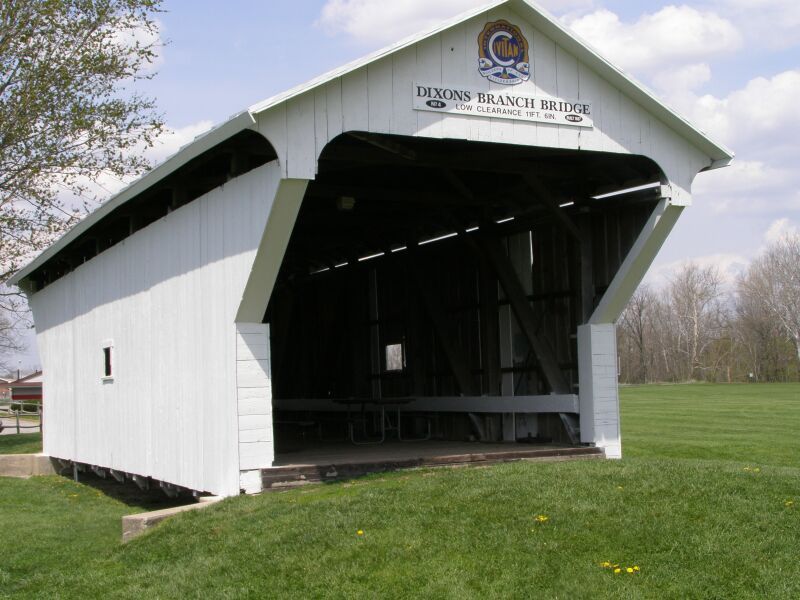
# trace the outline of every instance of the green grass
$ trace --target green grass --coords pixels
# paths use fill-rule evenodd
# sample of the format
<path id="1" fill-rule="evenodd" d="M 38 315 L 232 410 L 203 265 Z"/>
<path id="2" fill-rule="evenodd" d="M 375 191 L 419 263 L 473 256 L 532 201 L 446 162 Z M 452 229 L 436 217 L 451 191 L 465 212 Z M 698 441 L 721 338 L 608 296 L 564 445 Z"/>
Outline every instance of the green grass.
<path id="1" fill-rule="evenodd" d="M 772 465 L 800 468 L 800 384 L 693 384 L 689 385 L 658 385 L 627 387 L 621 389 L 623 448 L 625 457 L 703 459 L 729 461 L 747 461 Z"/>
<path id="2" fill-rule="evenodd" d="M 408 472 L 251 497 L 234 498 L 208 509 L 175 517 L 126 547 L 119 544 L 119 516 L 137 510 L 90 487 L 53 477 L 0 481 L 0 524 L 25 523 L 24 544 L 3 531 L 0 540 L 0 593 L 16 597 L 183 597 L 622 598 L 800 598 L 800 457 L 797 426 L 800 419 L 800 385 L 720 386 L 716 385 L 628 387 L 622 391 L 624 460 L 559 463 L 512 463 L 492 467 Z M 604 560 L 641 567 L 639 575 L 615 575 L 598 565 Z M 539 513 L 549 516 L 547 523 L 536 524 Z"/>
<path id="3" fill-rule="evenodd" d="M 4 435 L 0 436 L 0 454 L 23 454 L 38 453 L 42 451 L 42 437 L 41 433 L 27 433 L 23 434 Z"/>

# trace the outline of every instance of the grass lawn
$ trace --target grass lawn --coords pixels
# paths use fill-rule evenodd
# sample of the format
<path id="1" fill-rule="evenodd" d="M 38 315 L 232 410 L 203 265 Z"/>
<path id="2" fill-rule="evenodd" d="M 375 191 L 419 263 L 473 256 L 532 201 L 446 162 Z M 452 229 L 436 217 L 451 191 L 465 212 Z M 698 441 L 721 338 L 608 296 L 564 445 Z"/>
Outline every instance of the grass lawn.
<path id="1" fill-rule="evenodd" d="M 490 467 L 406 472 L 258 496 L 229 499 L 210 509 L 178 516 L 124 547 L 119 544 L 120 515 L 147 508 L 140 503 L 132 507 L 93 488 L 55 477 L 0 481 L 0 527 L 22 523 L 23 536 L 0 535 L 0 597 L 254 597 L 613 598 L 800 598 L 800 435 L 800 385 L 719 386 L 715 385 L 627 387 L 622 391 L 624 460 L 559 463 L 514 463 Z M 640 567 L 638 575 L 615 574 L 599 565 L 604 561 Z"/>
<path id="2" fill-rule="evenodd" d="M 42 451 L 42 436 L 39 432 L 35 433 L 4 435 L 0 436 L 0 454 L 21 454 L 38 453 Z"/>

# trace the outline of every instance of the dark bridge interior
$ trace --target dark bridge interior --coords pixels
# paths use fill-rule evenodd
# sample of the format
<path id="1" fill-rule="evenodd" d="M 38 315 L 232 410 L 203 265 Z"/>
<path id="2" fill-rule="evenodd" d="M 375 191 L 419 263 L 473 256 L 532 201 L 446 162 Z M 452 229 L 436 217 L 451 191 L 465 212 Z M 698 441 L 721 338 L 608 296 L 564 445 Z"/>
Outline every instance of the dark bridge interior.
<path id="1" fill-rule="evenodd" d="M 350 133 L 337 138 L 322 152 L 317 179 L 309 184 L 264 320 L 271 323 L 273 396 L 288 407 L 291 399 L 480 397 L 484 403 L 498 397 L 578 393 L 576 327 L 587 320 L 659 200 L 658 187 L 597 199 L 596 195 L 662 180 L 660 168 L 644 157 L 469 142 Z M 486 415 L 484 432 L 468 414 L 448 414 L 438 434 L 455 440 L 471 434 L 501 439 L 499 416 Z M 529 435 L 565 436 L 559 416 L 542 412 L 527 425 Z"/>

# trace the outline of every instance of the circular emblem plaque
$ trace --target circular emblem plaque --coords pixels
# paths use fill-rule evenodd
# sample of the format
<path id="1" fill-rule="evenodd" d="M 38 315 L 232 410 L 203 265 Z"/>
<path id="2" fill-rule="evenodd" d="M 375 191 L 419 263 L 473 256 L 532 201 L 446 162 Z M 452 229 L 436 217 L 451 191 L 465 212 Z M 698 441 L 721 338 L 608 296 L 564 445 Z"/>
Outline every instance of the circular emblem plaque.
<path id="1" fill-rule="evenodd" d="M 528 53 L 528 42 L 518 27 L 504 20 L 487 23 L 479 35 L 478 40 L 479 53 L 478 66 L 481 75 L 494 82 L 506 85 L 515 85 L 528 80 L 530 76 L 530 69 Z"/>

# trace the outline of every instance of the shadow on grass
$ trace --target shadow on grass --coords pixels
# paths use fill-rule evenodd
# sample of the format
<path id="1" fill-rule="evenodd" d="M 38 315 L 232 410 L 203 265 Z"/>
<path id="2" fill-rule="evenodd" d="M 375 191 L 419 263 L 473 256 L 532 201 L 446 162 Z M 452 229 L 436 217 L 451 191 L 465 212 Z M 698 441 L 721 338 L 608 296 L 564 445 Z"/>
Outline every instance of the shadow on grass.
<path id="1" fill-rule="evenodd" d="M 78 476 L 78 483 L 92 488 L 113 499 L 133 508 L 141 509 L 146 512 L 195 503 L 194 498 L 189 494 L 182 494 L 175 498 L 170 498 L 154 483 L 149 490 L 142 490 L 134 483 L 127 480 L 122 484 L 110 476 L 102 478 L 91 472 L 80 472 Z M 72 479 L 73 475 L 70 467 L 62 472 L 62 476 Z"/>

